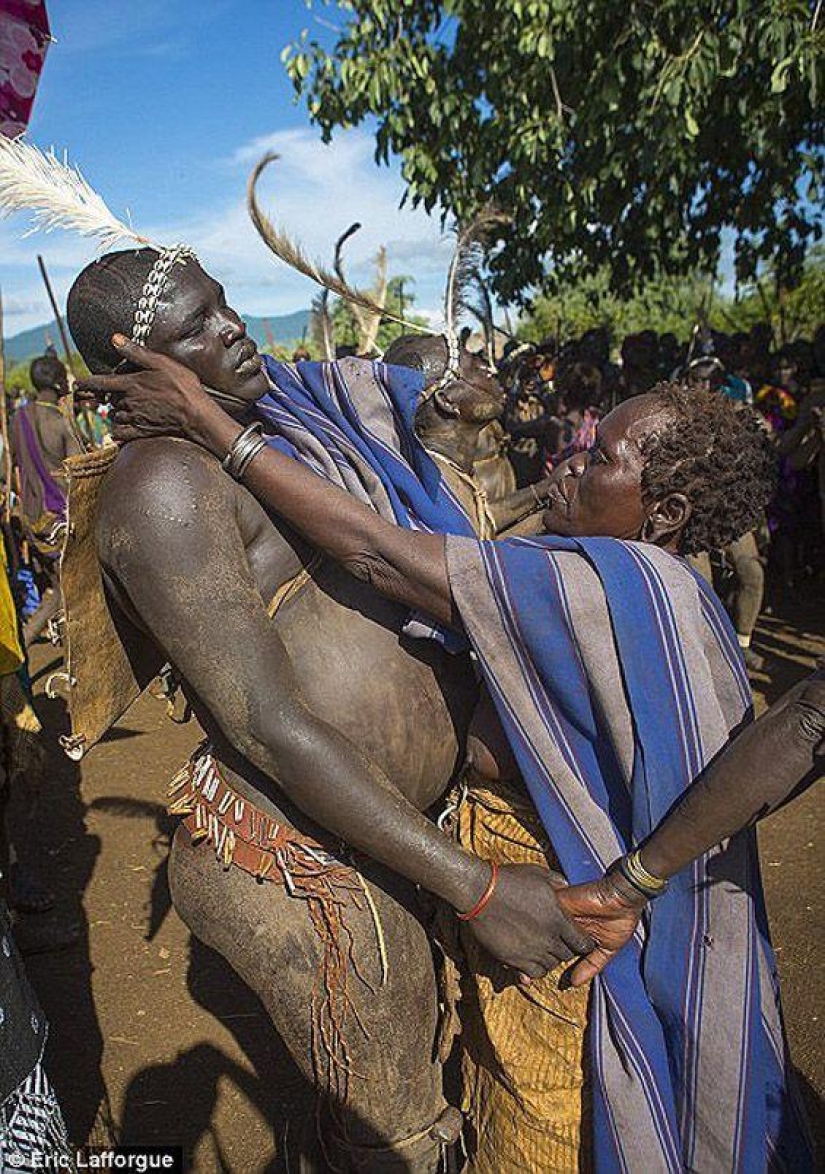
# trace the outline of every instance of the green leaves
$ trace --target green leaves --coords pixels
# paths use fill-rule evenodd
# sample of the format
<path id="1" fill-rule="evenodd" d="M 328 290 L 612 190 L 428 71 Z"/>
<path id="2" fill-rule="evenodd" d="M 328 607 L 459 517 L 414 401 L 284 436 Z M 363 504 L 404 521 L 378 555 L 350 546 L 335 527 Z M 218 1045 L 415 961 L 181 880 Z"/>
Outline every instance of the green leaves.
<path id="1" fill-rule="evenodd" d="M 352 0 L 335 5 L 336 41 L 303 39 L 284 52 L 288 74 L 324 135 L 371 117 L 377 124 L 377 156 L 399 155 L 411 197 L 431 208 L 438 203 L 461 221 L 491 199 L 514 218 L 493 268 L 498 297 L 517 300 L 561 273 L 606 273 L 613 288 L 640 284 L 655 274 L 714 268 L 723 227 L 732 235 L 744 278 L 771 260 L 797 271 L 817 227 L 812 205 L 820 193 L 822 122 L 815 99 L 822 86 L 823 30 L 811 28 L 811 5 L 804 0 L 659 0 L 654 4 L 608 4 L 595 0 Z M 780 199 L 795 217 L 777 215 Z"/>
<path id="2" fill-rule="evenodd" d="M 793 63 L 793 57 L 785 57 L 776 64 L 771 74 L 770 84 L 772 93 L 782 93 L 786 90 L 788 83 L 788 75 Z"/>

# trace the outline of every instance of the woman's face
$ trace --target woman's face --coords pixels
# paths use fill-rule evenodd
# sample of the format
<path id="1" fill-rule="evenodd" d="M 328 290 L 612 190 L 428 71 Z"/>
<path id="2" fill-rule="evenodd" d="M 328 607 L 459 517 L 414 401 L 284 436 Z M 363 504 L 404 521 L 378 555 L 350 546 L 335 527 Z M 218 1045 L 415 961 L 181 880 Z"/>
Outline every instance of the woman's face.
<path id="1" fill-rule="evenodd" d="M 640 447 L 642 441 L 654 427 L 664 424 L 663 415 L 653 395 L 642 395 L 622 403 L 599 423 L 595 443 L 590 450 L 575 455 L 556 467 L 548 497 L 548 507 L 543 517 L 545 532 L 563 536 L 602 536 L 626 539 L 640 538 L 649 511 L 642 500 L 641 482 L 644 464 Z"/>

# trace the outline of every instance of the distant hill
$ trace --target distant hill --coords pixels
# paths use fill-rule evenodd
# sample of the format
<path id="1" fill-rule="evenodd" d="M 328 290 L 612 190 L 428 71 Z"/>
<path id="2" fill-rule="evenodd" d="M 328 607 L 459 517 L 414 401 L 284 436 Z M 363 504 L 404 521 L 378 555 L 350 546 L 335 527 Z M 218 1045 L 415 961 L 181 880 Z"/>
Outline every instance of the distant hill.
<path id="1" fill-rule="evenodd" d="M 268 318 L 247 316 L 245 320 L 249 333 L 260 346 L 267 344 L 266 327 L 268 326 L 276 343 L 288 343 L 299 340 L 308 328 L 310 314 L 308 310 L 300 310 L 287 315 L 273 316 Z M 30 359 L 43 352 L 50 340 L 60 353 L 60 337 L 56 322 L 26 330 L 6 340 L 5 345 L 6 360 L 10 365 Z"/>
<path id="2" fill-rule="evenodd" d="M 301 340 L 304 332 L 308 333 L 310 317 L 310 310 L 299 310 L 287 315 L 275 316 L 269 318 L 248 316 L 243 316 L 248 332 L 260 347 L 267 344 L 266 327 L 268 326 L 276 343 L 286 343 Z"/>

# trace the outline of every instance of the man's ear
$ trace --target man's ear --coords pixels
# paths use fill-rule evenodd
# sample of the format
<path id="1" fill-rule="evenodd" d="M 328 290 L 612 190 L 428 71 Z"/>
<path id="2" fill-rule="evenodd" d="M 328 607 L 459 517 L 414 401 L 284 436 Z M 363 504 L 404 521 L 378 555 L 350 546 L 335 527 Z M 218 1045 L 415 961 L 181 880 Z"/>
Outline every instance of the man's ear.
<path id="1" fill-rule="evenodd" d="M 692 514 L 692 505 L 683 493 L 670 493 L 652 506 L 643 525 L 641 534 L 642 540 L 664 547 L 678 545 L 679 538 Z"/>
<path id="2" fill-rule="evenodd" d="M 448 387 L 435 392 L 433 396 L 433 402 L 440 414 L 446 417 L 453 418 L 458 418 L 460 415 L 460 407 L 451 394 L 451 389 L 448 385 Z"/>

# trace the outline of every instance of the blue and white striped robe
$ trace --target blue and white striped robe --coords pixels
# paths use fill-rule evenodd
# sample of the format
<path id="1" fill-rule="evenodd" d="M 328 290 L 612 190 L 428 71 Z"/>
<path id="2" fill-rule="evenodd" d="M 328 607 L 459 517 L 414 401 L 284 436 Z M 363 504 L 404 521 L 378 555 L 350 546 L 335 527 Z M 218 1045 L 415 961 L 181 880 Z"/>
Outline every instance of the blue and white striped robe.
<path id="1" fill-rule="evenodd" d="M 448 538 L 448 563 L 453 594 L 519 766 L 569 882 L 593 880 L 616 858 L 644 838 L 751 714 L 751 693 L 735 634 L 716 596 L 685 561 L 649 545 L 605 538 L 569 539 L 551 537 L 490 542 Z M 598 1172 L 748 1174 L 774 1169 L 800 1174 L 814 1167 L 792 1086 L 752 830 L 740 834 L 673 879 L 667 893 L 654 902 L 636 938 L 593 983 L 589 1018 L 596 1166 Z"/>

